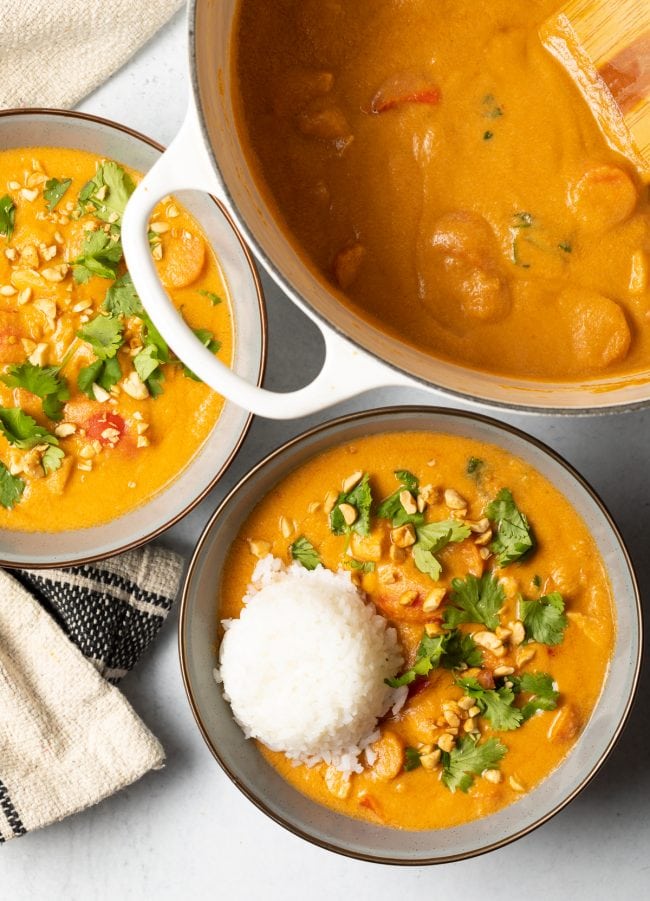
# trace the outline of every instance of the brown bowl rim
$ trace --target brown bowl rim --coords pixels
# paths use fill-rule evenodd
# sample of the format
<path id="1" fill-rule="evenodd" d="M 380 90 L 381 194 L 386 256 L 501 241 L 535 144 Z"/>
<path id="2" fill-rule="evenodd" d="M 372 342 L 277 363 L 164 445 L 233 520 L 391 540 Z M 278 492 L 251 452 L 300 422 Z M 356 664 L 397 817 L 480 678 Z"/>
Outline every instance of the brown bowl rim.
<path id="1" fill-rule="evenodd" d="M 249 412 L 240 435 L 228 457 L 205 488 L 192 501 L 170 520 L 143 536 L 108 552 L 101 552 L 75 557 L 67 557 L 61 561 L 42 563 L 8 561 L 0 558 L 0 566 L 9 569 L 26 569 L 39 570 L 63 567 L 79 566 L 110 558 L 143 545 L 153 540 L 183 519 L 207 496 L 230 466 L 241 447 L 249 431 L 254 415 Z M 241 245 L 255 283 L 261 330 L 261 351 L 257 382 L 258 388 L 262 385 L 268 360 L 268 324 L 265 297 L 257 265 L 250 249 L 229 212 L 214 195 L 208 195 L 225 217 Z M 61 118 L 77 119 L 110 127 L 146 144 L 162 153 L 166 150 L 165 146 L 144 134 L 112 119 L 78 111 L 41 107 L 0 109 L 0 117 L 23 115 L 46 115 Z"/>
<path id="2" fill-rule="evenodd" d="M 603 501 L 586 479 L 563 457 L 543 442 L 511 425 L 481 414 L 437 406 L 417 405 L 392 405 L 340 416 L 302 432 L 268 454 L 237 482 L 221 502 L 206 524 L 197 543 L 186 571 L 181 597 L 178 627 L 178 646 L 183 683 L 194 718 L 209 750 L 223 771 L 231 781 L 262 813 L 293 834 L 321 848 L 355 860 L 397 866 L 425 866 L 449 863 L 474 858 L 506 846 L 531 833 L 551 819 L 569 805 L 591 782 L 600 770 L 617 743 L 629 718 L 637 694 L 644 644 L 643 614 L 637 578 L 627 547 L 617 526 Z M 373 418 L 378 415 L 423 412 L 479 422 L 515 436 L 548 455 L 571 475 L 587 493 L 605 518 L 617 541 L 632 582 L 638 627 L 639 643 L 631 689 L 616 728 L 599 758 L 577 787 L 564 800 L 543 816 L 509 836 L 471 851 L 441 857 L 410 860 L 366 854 L 338 846 L 309 834 L 274 812 L 231 772 L 213 744 L 203 723 L 190 681 L 185 638 L 185 628 L 188 617 L 189 590 L 200 555 L 216 520 L 235 494 L 265 466 L 303 441 L 337 426 Z"/>

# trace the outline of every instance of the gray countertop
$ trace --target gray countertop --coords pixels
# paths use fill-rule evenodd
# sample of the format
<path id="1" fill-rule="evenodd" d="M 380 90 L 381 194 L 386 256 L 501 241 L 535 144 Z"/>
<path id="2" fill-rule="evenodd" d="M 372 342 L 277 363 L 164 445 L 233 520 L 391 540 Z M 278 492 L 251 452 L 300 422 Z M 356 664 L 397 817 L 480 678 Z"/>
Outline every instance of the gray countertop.
<path id="1" fill-rule="evenodd" d="M 650 725 L 644 709 L 647 674 L 644 668 L 639 701 L 620 743 L 594 782 L 563 812 L 538 831 L 511 846 L 476 860 L 433 868 L 402 869 L 354 862 L 308 845 L 271 822 L 239 793 L 217 767 L 195 726 L 182 687 L 176 647 L 176 616 L 122 688 L 140 715 L 162 741 L 168 754 L 167 766 L 90 811 L 6 845 L 0 850 L 2 898 L 18 900 L 92 901 L 153 898 L 168 899 L 328 899 L 334 894 L 359 900 L 461 897 L 467 899 L 609 899 L 612 894 L 650 897 Z M 643 597 L 649 588 L 650 493 L 646 484 L 650 458 L 650 410 L 595 418 L 522 416 L 499 412 L 491 414 L 539 437 L 568 459 L 599 492 L 618 523 L 632 555 Z M 187 93 L 185 26 L 180 14 L 121 71 L 79 107 L 123 122 L 163 142 L 169 142 L 182 121 Z M 286 424 L 255 420 L 243 449 L 219 485 L 192 514 L 165 536 L 166 542 L 188 555 L 211 512 L 229 487 L 268 451 L 313 423 L 343 412 L 397 403 L 447 403 L 419 390 L 394 389 L 367 394 L 317 417 Z M 316 328 L 266 279 L 270 326 L 269 387 L 284 389 L 305 383 L 318 369 L 322 348 Z"/>

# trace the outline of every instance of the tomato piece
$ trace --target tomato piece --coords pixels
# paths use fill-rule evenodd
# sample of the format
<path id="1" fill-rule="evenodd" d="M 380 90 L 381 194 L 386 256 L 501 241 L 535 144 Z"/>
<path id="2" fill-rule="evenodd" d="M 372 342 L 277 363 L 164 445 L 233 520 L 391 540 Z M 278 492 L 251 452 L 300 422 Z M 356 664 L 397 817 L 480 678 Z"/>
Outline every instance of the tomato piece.
<path id="1" fill-rule="evenodd" d="M 126 423 L 122 416 L 118 414 L 107 412 L 101 412 L 91 417 L 87 423 L 86 430 L 88 437 L 94 440 L 99 440 L 104 446 L 115 446 L 120 440 L 126 429 Z"/>
<path id="2" fill-rule="evenodd" d="M 374 114 L 379 114 L 411 103 L 437 105 L 442 97 L 440 89 L 421 75 L 410 72 L 401 72 L 390 77 L 383 83 L 371 101 L 370 111 Z"/>

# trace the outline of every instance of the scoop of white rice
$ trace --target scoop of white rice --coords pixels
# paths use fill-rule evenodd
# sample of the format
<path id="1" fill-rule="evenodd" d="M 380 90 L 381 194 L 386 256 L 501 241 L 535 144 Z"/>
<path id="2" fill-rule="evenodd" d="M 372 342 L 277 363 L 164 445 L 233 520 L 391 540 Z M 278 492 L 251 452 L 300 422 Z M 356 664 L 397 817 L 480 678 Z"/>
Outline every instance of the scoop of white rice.
<path id="1" fill-rule="evenodd" d="M 344 772 L 361 771 L 359 755 L 377 736 L 377 720 L 392 707 L 397 710 L 405 701 L 406 689 L 391 690 L 383 680 L 399 671 L 403 660 L 395 630 L 367 603 L 352 582 L 348 571 L 331 572 L 320 566 L 311 572 L 296 563 L 286 568 L 281 561 L 268 555 L 257 566 L 239 619 L 223 621 L 226 631 L 221 646 L 219 679 L 223 681 L 224 694 L 246 736 L 257 738 L 272 750 L 282 751 L 297 763 L 327 762 Z"/>

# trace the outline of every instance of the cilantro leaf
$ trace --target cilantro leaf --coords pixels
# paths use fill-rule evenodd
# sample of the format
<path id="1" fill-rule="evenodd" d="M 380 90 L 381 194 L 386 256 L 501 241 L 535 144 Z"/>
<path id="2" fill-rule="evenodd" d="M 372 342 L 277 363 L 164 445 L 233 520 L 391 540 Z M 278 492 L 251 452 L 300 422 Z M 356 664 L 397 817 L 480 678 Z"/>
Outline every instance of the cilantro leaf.
<path id="1" fill-rule="evenodd" d="M 87 233 L 81 253 L 76 259 L 71 262 L 75 281 L 80 284 L 86 283 L 89 279 L 95 276 L 107 279 L 115 279 L 117 274 L 117 267 L 123 255 L 122 247 L 120 241 L 113 238 L 101 229 Z"/>
<path id="2" fill-rule="evenodd" d="M 203 289 L 198 290 L 199 294 L 208 298 L 211 302 L 213 306 L 215 306 L 223 302 L 223 300 L 220 296 L 213 292 Z"/>
<path id="3" fill-rule="evenodd" d="M 517 693 L 524 692 L 533 695 L 520 709 L 525 722 L 538 711 L 551 711 L 556 709 L 559 692 L 555 689 L 552 677 L 546 673 L 525 673 L 518 677 L 512 676 L 508 678 L 513 684 L 513 690 Z"/>
<path id="4" fill-rule="evenodd" d="M 211 352 L 217 354 L 221 347 L 221 342 L 215 339 L 213 335 L 209 330 L 203 329 L 193 329 L 194 333 L 201 343 Z M 185 375 L 195 381 L 202 381 L 187 366 L 183 364 L 183 371 Z"/>
<path id="5" fill-rule="evenodd" d="M 91 345 L 95 354 L 101 361 L 114 357 L 123 343 L 123 326 L 119 319 L 113 315 L 105 316 L 100 314 L 80 329 L 76 334 Z"/>
<path id="6" fill-rule="evenodd" d="M 416 528 L 417 541 L 413 548 L 413 559 L 416 566 L 420 571 L 429 575 L 435 581 L 439 580 L 442 570 L 442 566 L 434 555 L 450 543 L 464 541 L 471 533 L 469 527 L 456 520 L 446 520 L 439 522 L 434 522 Z"/>
<path id="7" fill-rule="evenodd" d="M 421 755 L 417 749 L 410 747 L 405 747 L 405 752 L 404 772 L 410 772 L 420 767 L 421 767 Z"/>
<path id="8" fill-rule="evenodd" d="M 485 465 L 485 461 L 476 457 L 470 457 L 467 463 L 466 470 L 466 474 L 478 480 L 481 476 Z"/>
<path id="9" fill-rule="evenodd" d="M 66 384 L 59 375 L 59 367 L 42 367 L 34 364 L 29 361 L 23 363 L 11 365 L 1 379 L 8 387 L 20 387 L 41 398 L 44 413 L 52 420 L 61 420 L 63 403 L 69 399 L 69 391 Z"/>
<path id="10" fill-rule="evenodd" d="M 522 598 L 520 602 L 521 617 L 523 622 L 527 638 L 540 643 L 552 646 L 560 644 L 564 638 L 564 632 L 568 624 L 567 618 L 564 614 L 565 605 L 562 596 L 559 592 L 553 592 L 536 600 L 529 601 Z"/>
<path id="11" fill-rule="evenodd" d="M 491 738 L 482 743 L 475 742 L 471 737 L 462 737 L 452 752 L 442 754 L 443 765 L 442 782 L 450 791 L 454 792 L 459 789 L 464 792 L 468 791 L 474 783 L 474 777 L 481 774 L 484 770 L 494 768 L 502 759 L 507 752 L 506 746 L 496 738 Z"/>
<path id="12" fill-rule="evenodd" d="M 47 208 L 51 211 L 55 208 L 67 191 L 73 180 L 69 178 L 61 180 L 54 178 L 46 180 L 43 196 L 47 203 Z"/>
<path id="13" fill-rule="evenodd" d="M 98 359 L 88 366 L 80 369 L 77 378 L 77 385 L 80 390 L 93 400 L 95 398 L 93 388 L 95 383 L 108 392 L 122 378 L 122 371 L 117 357 L 113 357 L 105 360 Z"/>
<path id="14" fill-rule="evenodd" d="M 502 587 L 492 573 L 487 573 L 480 579 L 469 573 L 464 581 L 456 577 L 452 582 L 452 592 L 450 598 L 450 604 L 444 611 L 444 626 L 454 628 L 461 623 L 482 623 L 492 630 L 496 628 L 499 624 L 498 612 L 505 600 L 505 595 Z"/>
<path id="15" fill-rule="evenodd" d="M 482 662 L 482 654 L 471 637 L 454 630 L 440 635 L 430 636 L 424 632 L 416 653 L 416 659 L 414 665 L 400 676 L 384 680 L 391 687 L 398 687 L 412 683 L 416 678 L 426 676 L 434 669 L 441 666 L 447 669 L 454 669 L 464 664 L 468 666 L 480 666 Z"/>
<path id="16" fill-rule="evenodd" d="M 359 572 L 367 573 L 374 572 L 376 568 L 375 562 L 371 561 L 361 561 L 351 558 L 349 558 L 343 562 L 345 567 Z"/>
<path id="17" fill-rule="evenodd" d="M 298 561 L 306 570 L 315 570 L 321 563 L 321 559 L 313 544 L 304 536 L 300 536 L 289 547 L 292 559 Z"/>
<path id="18" fill-rule="evenodd" d="M 110 313 L 115 314 L 122 314 L 127 317 L 136 316 L 134 317 L 144 318 L 144 309 L 132 281 L 130 274 L 126 272 L 111 285 L 107 291 L 103 304 L 103 308 Z"/>
<path id="19" fill-rule="evenodd" d="M 411 684 L 416 678 L 428 675 L 431 670 L 439 666 L 444 650 L 447 637 L 444 633 L 431 637 L 424 632 L 416 653 L 416 659 L 414 665 L 400 676 L 384 680 L 391 687 L 395 688 Z"/>
<path id="20" fill-rule="evenodd" d="M 15 219 L 15 205 L 9 195 L 4 195 L 0 200 L 0 235 L 2 235 L 9 241 L 14 231 Z"/>
<path id="21" fill-rule="evenodd" d="M 6 509 L 12 509 L 21 498 L 26 486 L 25 482 L 20 478 L 11 474 L 5 464 L 0 461 L 0 504 Z"/>
<path id="22" fill-rule="evenodd" d="M 394 528 L 410 523 L 421 525 L 425 522 L 423 513 L 408 514 L 401 503 L 400 495 L 403 490 L 408 490 L 417 498 L 419 486 L 419 479 L 407 470 L 396 470 L 393 475 L 400 482 L 400 486 L 396 491 L 381 502 L 377 509 L 377 516 L 381 518 L 391 520 Z"/>
<path id="23" fill-rule="evenodd" d="M 49 445 L 42 455 L 41 462 L 45 475 L 47 475 L 54 471 L 59 469 L 65 454 L 61 448 L 53 445 Z"/>
<path id="24" fill-rule="evenodd" d="M 490 548 L 497 558 L 498 565 L 503 567 L 519 559 L 531 549 L 534 543 L 530 527 L 526 517 L 517 507 L 512 494 L 509 489 L 503 488 L 495 499 L 486 507 L 485 514 L 490 520 L 496 523 L 497 536 Z"/>
<path id="25" fill-rule="evenodd" d="M 477 679 L 473 678 L 467 679 L 457 679 L 457 684 L 462 687 L 466 694 L 474 699 L 481 712 L 495 730 L 510 731 L 518 728 L 522 725 L 524 718 L 521 710 L 514 706 L 515 694 L 512 688 L 505 685 L 497 689 L 483 689 Z"/>
<path id="26" fill-rule="evenodd" d="M 85 211 L 86 204 L 90 204 L 98 218 L 111 223 L 120 224 L 122 216 L 129 198 L 135 189 L 135 185 L 133 181 L 123 168 L 113 161 L 107 161 L 98 167 L 94 178 L 85 184 L 79 195 L 79 200 Z"/>
<path id="27" fill-rule="evenodd" d="M 139 352 L 133 361 L 135 370 L 142 381 L 146 383 L 156 369 L 160 368 L 160 361 L 157 355 L 157 349 L 154 344 L 149 344 Z"/>
<path id="28" fill-rule="evenodd" d="M 370 531 L 370 512 L 372 504 L 372 492 L 369 479 L 369 474 L 365 473 L 362 478 L 349 493 L 341 492 L 329 516 L 330 528 L 334 535 L 349 534 L 353 531 L 361 535 L 368 535 Z M 358 517 L 350 527 L 346 522 L 339 508 L 344 503 L 351 505 L 357 510 Z"/>
<path id="29" fill-rule="evenodd" d="M 58 445 L 58 439 L 43 427 L 37 424 L 35 420 L 18 408 L 10 408 L 0 407 L 0 431 L 11 444 L 21 449 L 29 449 L 41 444 L 49 444 Z"/>
<path id="30" fill-rule="evenodd" d="M 481 649 L 474 641 L 471 635 L 456 629 L 449 632 L 441 662 L 442 666 L 447 669 L 457 669 L 463 666 L 470 668 L 482 666 L 483 660 L 483 654 Z"/>

